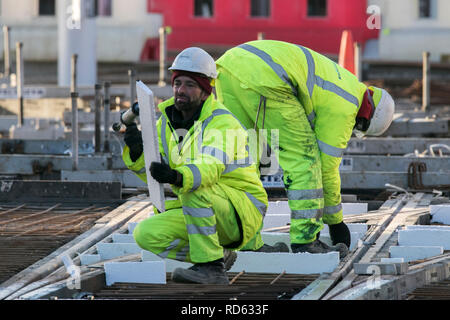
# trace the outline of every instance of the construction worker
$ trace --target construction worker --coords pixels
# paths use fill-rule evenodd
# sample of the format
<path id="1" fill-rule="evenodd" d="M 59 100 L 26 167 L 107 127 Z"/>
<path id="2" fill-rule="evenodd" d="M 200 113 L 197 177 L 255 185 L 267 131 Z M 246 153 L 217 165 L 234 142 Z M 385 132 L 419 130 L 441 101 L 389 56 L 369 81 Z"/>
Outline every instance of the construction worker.
<path id="1" fill-rule="evenodd" d="M 393 118 L 394 102 L 388 92 L 383 89 L 367 86 L 359 81 L 355 76 L 326 57 L 305 47 L 289 43 L 269 40 L 249 42 L 230 49 L 216 61 L 218 76 L 216 83 L 217 98 L 248 128 L 278 130 L 278 149 L 272 150 L 276 155 L 283 172 L 283 179 L 291 212 L 290 237 L 292 251 L 316 253 L 334 251 L 339 251 L 342 257 L 347 254 L 351 239 L 350 232 L 343 220 L 341 197 L 339 167 L 341 159 L 353 130 L 358 137 L 365 135 L 381 135 L 389 126 Z M 323 223 L 328 223 L 333 246 L 329 246 L 318 240 L 318 234 L 323 227 Z M 267 133 L 267 144 L 272 146 L 271 134 Z"/>
<path id="2" fill-rule="evenodd" d="M 155 215 L 138 224 L 133 233 L 135 240 L 140 247 L 164 258 L 168 258 L 194 263 L 189 269 L 177 268 L 172 274 L 172 279 L 177 282 L 212 284 L 228 284 L 227 272 L 236 258 L 234 250 L 238 250 L 254 237 L 261 226 L 268 203 L 267 194 L 259 178 L 256 163 L 249 157 L 247 132 L 237 119 L 220 103 L 213 96 L 211 82 L 217 75 L 214 59 L 206 52 L 200 48 L 192 47 L 184 50 L 177 56 L 169 69 L 172 73 L 172 86 L 174 96 L 158 105 L 162 114 L 156 124 L 159 141 L 159 149 L 163 162 L 151 162 L 150 172 L 152 177 L 160 183 L 169 183 L 179 199 L 166 202 L 166 211 Z M 123 151 L 123 159 L 126 165 L 146 182 L 145 165 L 141 132 L 134 125 L 127 128 L 125 136 L 126 145 Z"/>

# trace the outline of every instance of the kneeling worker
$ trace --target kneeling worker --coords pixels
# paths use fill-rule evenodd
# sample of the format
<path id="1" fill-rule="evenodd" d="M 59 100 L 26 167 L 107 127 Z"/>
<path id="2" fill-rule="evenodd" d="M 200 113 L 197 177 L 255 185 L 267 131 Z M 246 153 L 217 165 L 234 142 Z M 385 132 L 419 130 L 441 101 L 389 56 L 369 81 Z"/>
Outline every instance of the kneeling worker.
<path id="1" fill-rule="evenodd" d="M 240 123 L 212 94 L 211 80 L 217 77 L 215 63 L 212 57 L 202 49 L 193 47 L 184 50 L 178 55 L 169 69 L 172 73 L 172 85 L 174 97 L 162 102 L 158 107 L 162 114 L 156 124 L 159 140 L 159 151 L 164 160 L 162 163 L 152 162 L 150 169 L 152 177 L 160 183 L 169 183 L 179 199 L 166 202 L 166 211 L 155 215 L 139 223 L 132 234 L 140 247 L 161 257 L 194 263 L 189 269 L 177 268 L 172 274 L 173 281 L 178 282 L 209 284 L 228 284 L 227 272 L 234 262 L 236 255 L 234 251 L 242 248 L 254 237 L 261 226 L 268 203 L 267 194 L 259 178 L 257 168 L 250 156 L 246 129 Z M 141 132 L 137 129 L 136 125 L 128 126 L 125 135 L 126 145 L 123 152 L 123 159 L 128 168 L 146 182 L 145 165 Z"/>

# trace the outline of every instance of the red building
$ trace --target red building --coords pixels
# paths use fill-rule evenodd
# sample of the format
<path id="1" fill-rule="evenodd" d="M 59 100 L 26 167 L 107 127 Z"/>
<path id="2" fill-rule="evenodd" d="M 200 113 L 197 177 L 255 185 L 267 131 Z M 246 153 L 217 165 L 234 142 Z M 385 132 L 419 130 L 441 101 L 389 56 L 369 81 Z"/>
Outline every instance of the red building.
<path id="1" fill-rule="evenodd" d="M 256 39 L 259 32 L 263 32 L 265 39 L 270 39 L 286 41 L 301 44 L 322 53 L 333 55 L 338 55 L 341 37 L 343 30 L 350 30 L 355 41 L 361 43 L 363 49 L 366 41 L 378 37 L 378 29 L 370 30 L 366 24 L 369 16 L 366 12 L 367 8 L 367 0 L 148 0 L 148 11 L 163 14 L 163 25 L 172 27 L 172 32 L 167 38 L 168 51 L 179 51 L 190 46 L 197 46 L 209 48 L 214 46 L 227 48 Z M 149 39 L 142 55 L 142 60 L 156 58 L 158 42 L 154 39 Z"/>

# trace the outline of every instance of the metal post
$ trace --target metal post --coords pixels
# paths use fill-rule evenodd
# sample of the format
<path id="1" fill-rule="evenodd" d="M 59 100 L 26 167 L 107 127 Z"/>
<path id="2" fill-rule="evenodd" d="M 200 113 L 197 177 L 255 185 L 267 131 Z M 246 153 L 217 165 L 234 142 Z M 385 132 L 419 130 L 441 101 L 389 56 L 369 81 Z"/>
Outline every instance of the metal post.
<path id="1" fill-rule="evenodd" d="M 9 34 L 10 28 L 7 26 L 3 26 L 4 44 L 4 77 L 9 77 L 11 72 L 10 53 L 10 43 Z"/>
<path id="2" fill-rule="evenodd" d="M 95 153 L 100 153 L 101 137 L 101 133 L 100 129 L 101 121 L 101 106 L 102 98 L 101 93 L 102 85 L 96 83 L 95 88 L 95 133 L 94 131 L 95 137 Z"/>
<path id="3" fill-rule="evenodd" d="M 130 69 L 128 72 L 129 77 L 130 91 L 130 107 L 133 105 L 136 99 L 136 73 L 134 69 Z"/>
<path id="4" fill-rule="evenodd" d="M 24 122 L 24 118 L 23 91 L 24 79 L 23 68 L 23 64 L 22 49 L 23 45 L 21 42 L 17 42 L 16 45 L 16 67 L 17 89 L 17 95 L 18 101 L 19 113 L 18 126 L 22 126 Z"/>
<path id="5" fill-rule="evenodd" d="M 78 93 L 76 92 L 71 92 L 72 108 L 72 169 L 73 171 L 78 170 L 79 146 L 78 125 L 78 110 L 77 105 Z"/>
<path id="6" fill-rule="evenodd" d="M 77 62 L 78 56 L 77 54 L 73 54 L 72 56 L 71 63 L 71 92 L 76 92 L 77 90 Z"/>
<path id="7" fill-rule="evenodd" d="M 423 111 L 427 110 L 425 109 L 430 106 L 430 64 L 429 60 L 430 54 L 429 52 L 423 52 L 423 66 L 422 93 L 422 111 Z"/>
<path id="8" fill-rule="evenodd" d="M 109 152 L 110 150 L 109 142 L 110 136 L 110 129 L 109 131 L 110 125 L 110 86 L 111 86 L 110 82 L 105 82 L 104 85 L 104 152 Z"/>
<path id="9" fill-rule="evenodd" d="M 355 74 L 360 82 L 361 80 L 362 82 L 362 66 L 361 51 L 361 47 L 359 43 L 355 43 L 354 46 L 354 55 L 355 63 L 354 61 L 355 69 Z"/>
<path id="10" fill-rule="evenodd" d="M 265 38 L 265 33 L 263 32 L 258 32 L 257 37 L 258 40 L 264 40 Z"/>
<path id="11" fill-rule="evenodd" d="M 166 80 L 166 66 L 165 68 L 166 62 L 166 57 L 167 53 L 166 44 L 166 28 L 164 27 L 160 27 L 159 29 L 160 47 L 159 76 L 159 80 L 158 85 L 162 87 L 166 85 L 165 78 Z"/>

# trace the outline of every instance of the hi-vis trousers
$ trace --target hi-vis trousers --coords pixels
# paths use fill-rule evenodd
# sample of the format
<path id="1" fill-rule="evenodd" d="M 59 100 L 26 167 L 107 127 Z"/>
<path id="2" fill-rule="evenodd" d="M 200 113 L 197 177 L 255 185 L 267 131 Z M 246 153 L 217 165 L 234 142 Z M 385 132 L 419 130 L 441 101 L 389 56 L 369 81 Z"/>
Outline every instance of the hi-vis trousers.
<path id="1" fill-rule="evenodd" d="M 233 205 L 219 185 L 215 185 L 208 188 L 202 188 L 179 196 L 179 200 L 166 202 L 166 211 L 155 215 L 139 223 L 134 230 L 133 235 L 138 245 L 145 250 L 150 251 L 163 258 L 169 258 L 192 263 L 204 263 L 223 258 L 223 247 L 239 241 L 241 237 L 240 230 Z"/>
<path id="2" fill-rule="evenodd" d="M 324 204 L 322 183 L 320 154 L 316 138 L 302 106 L 298 101 L 286 103 L 266 97 L 266 108 L 264 112 L 260 107 L 261 95 L 246 86 L 224 69 L 221 67 L 216 83 L 217 98 L 236 116 L 247 129 L 253 129 L 256 121 L 258 129 L 262 129 L 262 123 L 264 123 L 264 129 L 270 130 L 279 129 L 279 151 L 277 155 L 277 159 L 283 171 L 283 180 L 288 197 L 288 201 L 291 212 L 290 238 L 292 244 L 302 244 L 309 243 L 315 240 L 317 234 L 323 227 L 322 217 Z M 267 143 L 272 147 L 271 133 L 267 132 Z M 264 121 L 261 119 L 265 113 Z M 258 113 L 259 119 L 255 121 Z"/>

